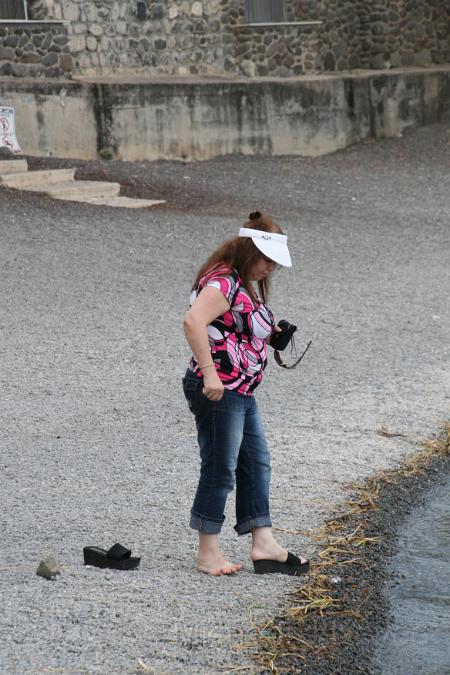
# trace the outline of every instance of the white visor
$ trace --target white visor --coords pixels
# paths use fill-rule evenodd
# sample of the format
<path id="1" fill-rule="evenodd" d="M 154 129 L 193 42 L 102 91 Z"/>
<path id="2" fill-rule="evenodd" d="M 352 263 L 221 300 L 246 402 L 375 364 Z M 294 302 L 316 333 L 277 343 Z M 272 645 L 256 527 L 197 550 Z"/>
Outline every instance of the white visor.
<path id="1" fill-rule="evenodd" d="M 291 258 L 287 244 L 288 237 L 286 235 L 247 228 L 240 228 L 238 236 L 251 238 L 256 247 L 267 257 L 279 264 L 288 267 L 292 266 Z"/>

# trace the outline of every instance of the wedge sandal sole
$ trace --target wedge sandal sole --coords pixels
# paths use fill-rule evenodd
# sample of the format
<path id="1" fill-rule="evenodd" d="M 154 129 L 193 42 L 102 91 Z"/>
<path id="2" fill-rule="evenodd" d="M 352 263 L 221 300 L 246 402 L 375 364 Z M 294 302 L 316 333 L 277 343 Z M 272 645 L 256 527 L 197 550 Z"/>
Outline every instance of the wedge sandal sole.
<path id="1" fill-rule="evenodd" d="M 88 546 L 83 548 L 84 564 L 102 568 L 107 568 L 121 570 L 131 570 L 135 569 L 139 566 L 141 557 L 131 557 L 131 551 L 120 544 L 115 544 L 108 550 L 93 546 Z"/>
<path id="2" fill-rule="evenodd" d="M 286 562 L 281 562 L 273 560 L 260 560 L 254 561 L 254 570 L 256 574 L 261 574 L 276 573 L 290 575 L 294 576 L 307 573 L 310 568 L 310 562 L 308 561 L 302 563 L 300 559 L 293 554 L 289 553 Z"/>

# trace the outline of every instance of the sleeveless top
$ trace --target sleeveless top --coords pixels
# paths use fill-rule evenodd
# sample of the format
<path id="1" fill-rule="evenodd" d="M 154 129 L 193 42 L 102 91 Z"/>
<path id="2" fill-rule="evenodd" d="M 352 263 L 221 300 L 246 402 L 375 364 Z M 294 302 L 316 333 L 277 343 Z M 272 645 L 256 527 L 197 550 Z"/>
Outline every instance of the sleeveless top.
<path id="1" fill-rule="evenodd" d="M 191 293 L 190 306 L 194 303 L 202 289 L 209 286 L 218 289 L 229 302 L 230 308 L 226 313 L 213 321 L 208 327 L 209 342 L 212 358 L 217 372 L 226 389 L 245 395 L 251 395 L 261 380 L 263 371 L 267 364 L 267 340 L 272 334 L 275 324 L 272 313 L 260 299 L 255 303 L 246 289 L 242 286 L 242 281 L 236 270 L 226 266 L 220 266 L 206 273 Z M 201 378 L 202 373 L 193 355 L 190 362 L 190 368 Z"/>

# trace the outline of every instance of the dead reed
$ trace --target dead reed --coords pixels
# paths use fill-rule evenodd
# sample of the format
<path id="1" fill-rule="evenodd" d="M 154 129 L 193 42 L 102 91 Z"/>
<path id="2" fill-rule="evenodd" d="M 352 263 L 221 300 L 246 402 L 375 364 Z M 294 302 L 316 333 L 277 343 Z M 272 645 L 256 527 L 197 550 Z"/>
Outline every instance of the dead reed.
<path id="1" fill-rule="evenodd" d="M 336 635 L 333 628 L 326 644 L 312 640 L 301 639 L 302 629 L 308 621 L 328 618 L 337 615 L 362 622 L 365 617 L 363 600 L 351 602 L 340 582 L 339 570 L 353 566 L 366 566 L 364 553 L 367 548 L 379 546 L 382 537 L 367 533 L 369 513 L 378 509 L 379 500 L 385 486 L 398 483 L 404 478 L 425 473 L 426 469 L 437 457 L 448 458 L 450 454 L 450 423 L 443 424 L 443 433 L 440 438 L 421 442 L 421 450 L 405 459 L 398 468 L 375 474 L 362 483 L 349 485 L 353 495 L 343 503 L 342 509 L 309 535 L 318 547 L 316 560 L 312 565 L 306 582 L 291 593 L 291 605 L 279 615 L 260 625 L 253 624 L 256 640 L 237 646 L 251 652 L 257 666 L 252 672 L 270 672 L 279 675 L 293 671 L 291 657 L 295 659 L 297 673 L 301 671 L 300 663 L 312 657 L 318 660 L 326 658 L 331 660 L 340 646 L 351 640 L 351 630 Z M 379 433 L 389 438 L 406 435 L 383 429 Z M 363 589 L 364 593 L 370 593 L 370 589 Z"/>

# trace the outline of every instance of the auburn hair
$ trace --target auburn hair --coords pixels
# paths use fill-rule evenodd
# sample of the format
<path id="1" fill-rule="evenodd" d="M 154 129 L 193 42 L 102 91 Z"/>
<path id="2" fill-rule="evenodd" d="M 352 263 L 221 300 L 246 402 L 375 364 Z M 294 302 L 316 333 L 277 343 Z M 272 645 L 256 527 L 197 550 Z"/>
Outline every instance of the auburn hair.
<path id="1" fill-rule="evenodd" d="M 251 238 L 236 236 L 226 241 L 217 248 L 213 252 L 203 264 L 198 271 L 193 285 L 193 289 L 197 287 L 201 278 L 207 273 L 224 266 L 235 269 L 242 280 L 244 287 L 256 303 L 256 295 L 253 284 L 250 278 L 250 273 L 253 266 L 264 254 L 256 247 Z M 284 234 L 280 226 L 276 223 L 266 214 L 259 211 L 251 212 L 242 227 L 280 234 Z M 267 276 L 257 282 L 259 294 L 263 302 L 267 301 L 270 288 L 270 278 Z"/>

